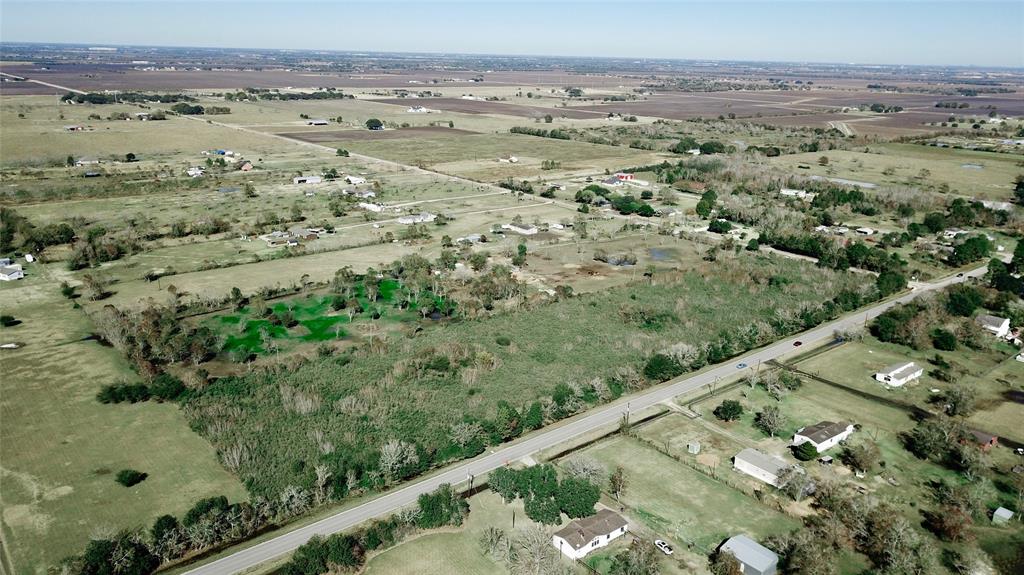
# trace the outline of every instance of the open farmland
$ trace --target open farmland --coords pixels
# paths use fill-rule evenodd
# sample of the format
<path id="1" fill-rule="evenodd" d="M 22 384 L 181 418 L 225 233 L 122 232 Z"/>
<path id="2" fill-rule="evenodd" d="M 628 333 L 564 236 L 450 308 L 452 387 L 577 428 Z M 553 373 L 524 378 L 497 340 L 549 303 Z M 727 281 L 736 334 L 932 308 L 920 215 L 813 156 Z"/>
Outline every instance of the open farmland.
<path id="1" fill-rule="evenodd" d="M 198 499 L 222 494 L 237 502 L 248 497 L 242 485 L 222 467 L 210 445 L 191 431 L 182 413 L 175 404 L 103 405 L 95 397 L 102 387 L 120 380 L 135 381 L 139 378 L 116 350 L 103 346 L 91 337 L 94 327 L 82 311 L 60 295 L 57 283 L 68 275 L 56 266 L 35 266 L 36 275 L 19 283 L 0 285 L 0 312 L 15 315 L 22 324 L 0 329 L 4 342 L 15 341 L 25 346 L 17 350 L 0 350 L 0 380 L 3 456 L 3 538 L 16 574 L 39 574 L 76 549 L 80 549 L 97 533 L 148 524 L 164 513 L 182 514 Z M 128 489 L 114 482 L 115 473 L 127 467 L 149 474 L 145 481 Z"/>
<path id="2" fill-rule="evenodd" d="M 506 102 L 477 100 L 456 98 L 441 98 L 409 99 L 401 98 L 376 100 L 383 103 L 401 106 L 419 105 L 431 109 L 470 114 L 491 114 L 529 118 L 542 118 L 547 115 L 572 119 L 599 119 L 605 116 L 598 111 L 590 111 L 567 107 L 563 108 L 548 108 L 526 105 L 514 104 Z"/>
<path id="3" fill-rule="evenodd" d="M 656 349 L 677 341 L 705 342 L 713 325 L 751 326 L 752 317 L 766 323 L 778 310 L 822 300 L 822 286 L 829 285 L 828 291 L 852 288 L 865 281 L 855 274 L 834 275 L 794 261 L 744 257 L 744 277 L 753 265 L 762 274 L 818 275 L 816 286 L 792 284 L 783 289 L 741 283 L 740 275 L 724 282 L 720 271 L 710 270 L 711 278 L 692 272 L 651 285 L 635 285 L 545 305 L 525 312 L 448 325 L 444 344 L 425 336 L 388 343 L 379 354 L 358 354 L 342 366 L 335 357 L 317 361 L 276 377 L 256 374 L 220 382 L 190 402 L 186 410 L 199 430 L 225 409 L 241 409 L 232 426 L 231 441 L 242 441 L 253 456 L 238 470 L 251 490 L 273 495 L 289 482 L 297 480 L 295 460 L 316 461 L 322 457 L 306 435 L 315 426 L 347 457 L 331 464 L 361 470 L 376 457 L 375 446 L 393 436 L 406 437 L 439 458 L 450 452 L 446 430 L 455 417 L 489 418 L 498 398 L 517 406 L 527 405 L 567 381 L 589 381 L 595 376 L 612 378 L 616 369 L 635 363 L 641 350 Z M 315 397 L 317 405 L 358 404 L 360 412 L 371 416 L 364 420 L 330 418 L 326 408 L 302 415 L 281 410 L 281 388 Z M 623 306 L 642 306 L 662 327 L 637 332 L 629 319 L 605 320 L 620 314 Z M 423 371 L 423 366 L 455 353 L 449 369 Z M 558 327 L 572 321 L 576 335 L 566 340 Z M 221 449 L 228 435 L 206 435 Z M 502 334 L 512 338 L 509 347 L 494 343 Z M 398 384 L 405 391 L 399 396 L 390 391 Z M 737 260 L 732 273 L 741 273 Z M 721 306 L 723 301 L 744 305 Z"/>
<path id="4" fill-rule="evenodd" d="M 868 152 L 831 150 L 823 153 L 794 154 L 771 159 L 771 163 L 794 174 L 807 174 L 873 183 L 877 185 L 915 185 L 928 184 L 934 188 L 946 183 L 952 193 L 987 200 L 1007 201 L 1012 197 L 1013 179 L 1019 171 L 1016 157 L 1012 155 L 968 150 L 957 150 L 909 144 L 890 144 L 871 145 Z M 829 158 L 828 166 L 820 166 L 818 160 L 823 155 Z"/>
<path id="5" fill-rule="evenodd" d="M 473 131 L 442 127 L 428 127 L 412 127 L 393 130 L 364 130 L 310 131 L 287 133 L 280 133 L 281 136 L 313 143 L 384 140 L 437 136 L 458 135 L 468 135 L 478 133 Z"/>

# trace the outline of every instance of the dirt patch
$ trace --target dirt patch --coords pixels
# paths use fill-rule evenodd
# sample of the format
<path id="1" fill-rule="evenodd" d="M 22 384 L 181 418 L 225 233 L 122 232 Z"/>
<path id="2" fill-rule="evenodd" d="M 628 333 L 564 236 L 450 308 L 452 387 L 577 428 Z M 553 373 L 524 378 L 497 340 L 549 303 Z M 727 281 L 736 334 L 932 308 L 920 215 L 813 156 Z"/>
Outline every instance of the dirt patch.
<path id="1" fill-rule="evenodd" d="M 720 460 L 719 456 L 712 454 L 701 454 L 696 457 L 697 462 L 708 467 L 712 468 L 716 468 L 718 465 Z"/>
<path id="2" fill-rule="evenodd" d="M 313 143 L 319 143 L 345 141 L 367 141 L 414 138 L 441 135 L 451 135 L 456 136 L 477 134 L 480 132 L 436 126 L 426 126 L 424 127 L 413 127 L 390 130 L 347 130 L 309 131 L 289 133 L 282 133 L 278 135 L 296 140 Z"/>

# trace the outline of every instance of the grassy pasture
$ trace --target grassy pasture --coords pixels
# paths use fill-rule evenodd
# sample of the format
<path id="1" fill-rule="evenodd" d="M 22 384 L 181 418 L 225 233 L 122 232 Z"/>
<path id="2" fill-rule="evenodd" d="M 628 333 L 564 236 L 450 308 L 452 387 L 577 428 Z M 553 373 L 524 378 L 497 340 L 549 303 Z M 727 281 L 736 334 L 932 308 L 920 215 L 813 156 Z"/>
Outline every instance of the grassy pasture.
<path id="1" fill-rule="evenodd" d="M 63 272 L 35 264 L 29 267 L 30 277 L 15 284 L 0 286 L 3 313 L 15 315 L 23 324 L 0 330 L 0 340 L 25 343 L 21 350 L 0 352 L 0 396 L 3 490 L 3 534 L 16 574 L 40 574 L 65 556 L 80 551 L 92 535 L 137 526 L 149 526 L 156 516 L 167 513 L 181 515 L 199 498 L 222 494 L 234 501 L 248 496 L 241 484 L 221 467 L 210 444 L 192 432 L 177 405 L 152 403 L 113 405 L 100 404 L 94 397 L 103 385 L 136 377 L 118 351 L 84 339 L 94 329 L 84 314 L 59 294 L 56 283 Z M 128 489 L 116 483 L 113 475 L 127 467 L 150 474 L 146 480 Z"/>
<path id="2" fill-rule="evenodd" d="M 609 469 L 619 465 L 625 467 L 629 484 L 621 499 L 651 529 L 677 543 L 692 542 L 699 549 L 709 552 L 728 537 L 743 532 L 758 540 L 769 534 L 785 532 L 799 526 L 798 522 L 780 513 L 759 505 L 741 492 L 684 465 L 631 438 L 615 437 L 584 450 L 582 454 L 596 459 Z"/>
<path id="3" fill-rule="evenodd" d="M 653 162 L 653 154 L 626 148 L 514 134 L 479 134 L 472 135 L 441 137 L 419 137 L 402 140 L 374 141 L 340 141 L 328 145 L 346 148 L 359 153 L 414 165 L 423 165 L 442 172 L 485 181 L 498 181 L 507 177 L 530 178 L 542 175 L 540 165 L 543 160 L 561 161 L 563 170 L 584 169 L 594 172 Z M 505 154 L 515 155 L 520 159 L 518 164 L 499 163 L 496 159 Z"/>
<path id="4" fill-rule="evenodd" d="M 793 174 L 830 176 L 885 185 L 930 184 L 934 187 L 947 182 L 952 193 L 988 200 L 1008 201 L 1011 197 L 1014 177 L 1020 173 L 1017 156 L 1000 153 L 950 149 L 908 144 L 890 143 L 870 146 L 871 153 L 834 150 L 822 152 L 787 155 L 772 158 L 771 163 Z M 827 167 L 820 166 L 817 161 L 823 155 L 830 159 Z M 890 176 L 881 173 L 889 167 L 896 172 Z M 921 170 L 928 170 L 929 176 L 918 179 Z M 967 169 L 964 165 L 982 165 L 981 169 Z M 798 165 L 810 166 L 807 170 L 797 169 Z"/>

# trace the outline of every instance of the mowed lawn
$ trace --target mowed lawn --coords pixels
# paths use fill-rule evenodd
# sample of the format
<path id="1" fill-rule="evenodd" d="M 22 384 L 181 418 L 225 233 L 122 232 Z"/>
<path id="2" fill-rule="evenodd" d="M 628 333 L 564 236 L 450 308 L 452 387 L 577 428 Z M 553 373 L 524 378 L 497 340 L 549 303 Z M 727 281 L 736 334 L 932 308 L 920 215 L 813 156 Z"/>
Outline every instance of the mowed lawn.
<path id="1" fill-rule="evenodd" d="M 81 551 L 92 535 L 112 534 L 123 528 L 149 527 L 155 517 L 167 513 L 182 515 L 197 499 L 224 493 L 234 502 L 248 497 L 242 485 L 219 465 L 211 445 L 192 432 L 176 404 L 103 405 L 94 398 L 100 388 L 121 378 L 135 378 L 118 351 L 84 340 L 94 329 L 84 313 L 60 295 L 52 273 L 35 264 L 29 272 L 42 274 L 1 288 L 2 312 L 23 321 L 19 326 L 0 329 L 0 340 L 24 343 L 22 350 L 0 352 L 0 421 L 3 498 L 3 535 L 17 574 L 42 573 L 65 556 Z M 145 481 L 128 489 L 114 482 L 114 474 L 128 467 L 150 474 Z"/>
<path id="2" fill-rule="evenodd" d="M 469 498 L 470 512 L 465 524 L 458 530 L 447 532 L 434 532 L 411 539 L 370 559 L 364 571 L 365 575 L 451 575 L 497 575 L 509 573 L 505 566 L 485 555 L 479 543 L 479 538 L 487 527 L 498 527 L 513 536 L 518 530 L 533 524 L 525 515 L 521 501 L 506 505 L 499 496 L 488 490 Z M 512 512 L 516 513 L 516 530 L 512 529 Z"/>
<path id="3" fill-rule="evenodd" d="M 619 436 L 597 444 L 583 451 L 583 455 L 596 459 L 609 469 L 622 465 L 626 470 L 628 486 L 621 498 L 651 529 L 679 543 L 692 542 L 703 551 L 710 551 L 727 538 L 738 533 L 746 533 L 757 540 L 771 534 L 786 532 L 800 526 L 798 521 L 759 504 L 741 492 L 675 461 L 634 439 Z"/>

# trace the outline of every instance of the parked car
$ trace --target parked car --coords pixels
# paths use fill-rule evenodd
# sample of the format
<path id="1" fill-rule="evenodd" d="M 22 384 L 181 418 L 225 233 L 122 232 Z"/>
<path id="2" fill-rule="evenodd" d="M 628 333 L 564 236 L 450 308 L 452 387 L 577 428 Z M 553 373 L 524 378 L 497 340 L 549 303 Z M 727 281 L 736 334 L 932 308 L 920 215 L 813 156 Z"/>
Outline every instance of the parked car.
<path id="1" fill-rule="evenodd" d="M 666 555 L 672 555 L 674 552 L 673 548 L 663 540 L 655 540 L 654 545 Z"/>
<path id="2" fill-rule="evenodd" d="M 793 344 L 794 347 L 797 347 L 802 345 L 802 341 L 798 341 L 800 340 L 796 341 Z"/>

